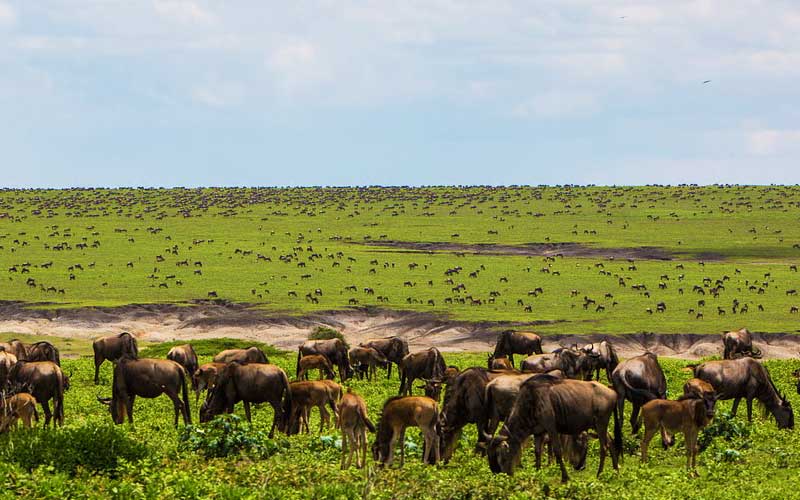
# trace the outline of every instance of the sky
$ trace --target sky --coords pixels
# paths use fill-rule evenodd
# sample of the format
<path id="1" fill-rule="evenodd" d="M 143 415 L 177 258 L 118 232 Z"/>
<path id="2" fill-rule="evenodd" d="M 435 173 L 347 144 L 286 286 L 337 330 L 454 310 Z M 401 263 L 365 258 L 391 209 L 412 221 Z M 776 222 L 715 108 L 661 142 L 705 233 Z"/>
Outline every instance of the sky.
<path id="1" fill-rule="evenodd" d="M 554 184 L 800 183 L 800 2 L 740 0 L 596 1 L 562 0 L 284 1 L 254 0 L 0 0 L 0 187 L 141 186 L 198 186 Z"/>

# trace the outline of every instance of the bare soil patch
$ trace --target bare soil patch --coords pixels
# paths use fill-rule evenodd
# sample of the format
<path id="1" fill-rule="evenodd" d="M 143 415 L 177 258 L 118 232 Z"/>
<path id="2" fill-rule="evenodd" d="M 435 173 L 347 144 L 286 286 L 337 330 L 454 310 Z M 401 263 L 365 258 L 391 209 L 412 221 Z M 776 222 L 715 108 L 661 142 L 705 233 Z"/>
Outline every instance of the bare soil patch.
<path id="1" fill-rule="evenodd" d="M 466 244 L 447 242 L 411 242 L 386 240 L 357 243 L 363 245 L 389 248 L 420 252 L 443 252 L 488 255 L 552 256 L 558 255 L 572 257 L 603 258 L 648 260 L 672 260 L 676 256 L 668 250 L 658 247 L 604 248 L 588 246 L 583 244 L 571 242 L 549 243 L 528 243 L 520 245 L 485 244 Z"/>
<path id="2" fill-rule="evenodd" d="M 233 304 L 220 301 L 197 301 L 190 304 L 150 304 L 108 308 L 100 307 L 56 309 L 30 308 L 31 304 L 16 302 L 0 302 L 0 331 L 31 335 L 91 339 L 103 335 L 125 331 L 135 334 L 140 340 L 155 342 L 226 337 L 252 340 L 271 344 L 281 349 L 293 350 L 306 339 L 311 331 L 319 325 L 338 329 L 354 345 L 367 339 L 398 336 L 408 340 L 412 351 L 434 346 L 445 352 L 486 352 L 492 349 L 499 331 L 510 328 L 533 331 L 545 322 L 462 322 L 429 313 L 372 308 L 357 308 L 297 316 L 272 314 L 245 304 Z M 543 348 L 549 351 L 561 345 L 586 344 L 608 339 L 614 343 L 621 357 L 631 357 L 648 350 L 662 356 L 693 360 L 723 353 L 720 335 L 688 334 L 641 334 L 587 335 L 555 334 L 543 336 Z M 794 358 L 800 350 L 800 335 L 784 333 L 753 333 L 753 339 L 766 358 Z"/>

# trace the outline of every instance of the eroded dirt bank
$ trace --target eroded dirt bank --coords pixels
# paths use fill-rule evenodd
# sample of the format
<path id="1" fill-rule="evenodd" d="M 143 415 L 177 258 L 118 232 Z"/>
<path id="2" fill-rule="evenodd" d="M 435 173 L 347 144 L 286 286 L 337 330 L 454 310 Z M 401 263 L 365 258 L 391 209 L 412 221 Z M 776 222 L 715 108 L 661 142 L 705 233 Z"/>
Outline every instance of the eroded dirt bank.
<path id="1" fill-rule="evenodd" d="M 151 341 L 185 340 L 220 337 L 250 339 L 272 344 L 279 348 L 293 350 L 318 326 L 327 326 L 342 331 L 352 345 L 367 339 L 397 335 L 408 340 L 412 351 L 433 346 L 448 352 L 469 351 L 476 352 L 492 350 L 498 331 L 511 327 L 534 331 L 539 323 L 501 323 L 493 322 L 475 323 L 455 321 L 433 314 L 370 308 L 335 311 L 299 316 L 269 314 L 246 305 L 201 301 L 190 304 L 172 304 L 134 305 L 112 308 L 43 309 L 16 302 L 0 302 L 0 331 L 27 334 L 91 339 L 104 334 L 130 331 L 142 340 Z M 659 355 L 688 359 L 722 354 L 720 335 L 681 334 L 571 335 L 560 334 L 543 337 L 545 351 L 573 343 L 584 344 L 610 338 L 622 357 L 630 357 L 649 350 Z M 800 335 L 773 333 L 754 333 L 754 341 L 763 352 L 765 358 L 793 358 L 800 354 Z"/>

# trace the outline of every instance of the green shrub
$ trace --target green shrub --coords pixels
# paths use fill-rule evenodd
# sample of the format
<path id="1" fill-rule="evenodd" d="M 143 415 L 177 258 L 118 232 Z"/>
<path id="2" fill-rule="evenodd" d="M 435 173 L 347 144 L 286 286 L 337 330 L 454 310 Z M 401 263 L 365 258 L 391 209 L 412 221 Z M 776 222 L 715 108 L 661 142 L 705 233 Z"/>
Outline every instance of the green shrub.
<path id="1" fill-rule="evenodd" d="M 720 438 L 740 449 L 745 449 L 749 447 L 750 443 L 750 435 L 751 431 L 750 426 L 741 419 L 736 419 L 728 412 L 718 412 L 711 424 L 705 428 L 699 437 L 698 442 L 700 451 L 704 450 L 710 445 L 714 438 Z"/>
<path id="2" fill-rule="evenodd" d="M 309 340 L 326 340 L 330 339 L 337 338 L 343 341 L 348 350 L 350 347 L 348 343 L 342 334 L 338 331 L 329 327 L 319 326 L 310 333 L 308 337 Z"/>
<path id="3" fill-rule="evenodd" d="M 226 338 L 216 338 L 214 339 L 209 339 L 185 341 L 172 341 L 155 344 L 142 348 L 142 356 L 158 358 L 164 358 L 171 348 L 180 345 L 190 343 L 198 356 L 213 356 L 222 351 L 227 349 L 248 348 L 252 346 L 258 347 L 268 356 L 278 355 L 283 352 L 271 345 L 249 340 Z"/>
<path id="4" fill-rule="evenodd" d="M 179 439 L 182 448 L 201 453 L 207 458 L 218 457 L 225 457 L 243 453 L 262 458 L 270 456 L 289 446 L 285 440 L 270 440 L 267 433 L 253 428 L 239 416 L 232 414 L 224 414 L 216 417 L 208 423 L 201 426 L 186 426 Z"/>
<path id="5" fill-rule="evenodd" d="M 126 430 L 117 426 L 92 422 L 78 426 L 55 429 L 35 429 L 9 433 L 0 437 L 0 459 L 16 464 L 29 471 L 41 466 L 51 467 L 53 470 L 74 475 L 80 467 L 92 472 L 114 473 L 120 461 L 135 462 L 151 453 L 147 446 L 131 437 Z"/>

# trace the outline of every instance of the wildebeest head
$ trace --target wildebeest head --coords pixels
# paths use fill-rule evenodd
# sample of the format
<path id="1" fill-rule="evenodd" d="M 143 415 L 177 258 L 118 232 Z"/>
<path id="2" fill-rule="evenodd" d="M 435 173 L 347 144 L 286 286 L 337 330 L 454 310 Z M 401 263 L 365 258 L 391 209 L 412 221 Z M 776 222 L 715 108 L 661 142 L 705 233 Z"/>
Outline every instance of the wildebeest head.
<path id="1" fill-rule="evenodd" d="M 241 365 L 237 362 L 232 362 L 217 374 L 213 388 L 210 388 L 206 398 L 200 409 L 200 422 L 203 423 L 210 421 L 213 417 L 233 408 L 235 393 L 235 389 L 233 381 L 233 372 Z"/>
<path id="2" fill-rule="evenodd" d="M 435 401 L 439 401 L 441 394 L 442 387 L 443 383 L 443 379 L 423 379 L 425 384 L 418 387 L 424 390 L 425 396 L 435 400 Z"/>
<path id="3" fill-rule="evenodd" d="M 125 409 L 121 401 L 116 401 L 112 398 L 103 398 L 97 395 L 97 400 L 102 404 L 109 406 L 109 411 L 112 417 L 113 422 L 118 425 L 123 423 L 124 419 L 124 415 Z"/>
<path id="4" fill-rule="evenodd" d="M 562 443 L 562 448 L 567 456 L 568 460 L 575 470 L 584 470 L 588 453 L 589 435 L 585 431 L 576 436 L 574 435 L 561 435 Z"/>
<path id="5" fill-rule="evenodd" d="M 514 440 L 510 440 L 508 436 L 502 434 L 497 436 L 489 438 L 486 445 L 487 458 L 491 471 L 496 474 L 502 472 L 512 476 L 515 468 L 519 461 L 520 447 Z"/>
<path id="6" fill-rule="evenodd" d="M 786 398 L 784 394 L 780 394 L 780 404 L 773 409 L 772 412 L 776 420 L 777 426 L 780 429 L 794 429 L 794 419 L 793 410 L 790 402 Z"/>

